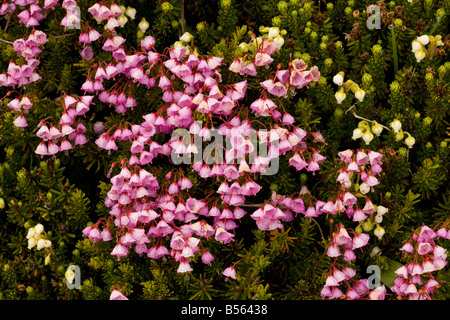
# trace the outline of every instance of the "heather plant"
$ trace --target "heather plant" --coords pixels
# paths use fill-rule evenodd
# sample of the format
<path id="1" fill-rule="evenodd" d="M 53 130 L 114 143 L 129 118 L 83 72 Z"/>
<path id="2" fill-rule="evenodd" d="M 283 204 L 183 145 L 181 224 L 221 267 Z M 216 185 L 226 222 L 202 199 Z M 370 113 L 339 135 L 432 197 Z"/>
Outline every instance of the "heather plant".
<path id="1" fill-rule="evenodd" d="M 169 1 L 5 0 L 0 8 L 1 163 L 0 168 L 0 299 L 309 299 L 449 299 L 447 255 L 450 233 L 448 173 L 449 105 L 448 18 L 450 1 L 378 1 L 372 9 L 363 1 L 340 1 L 325 4 L 319 1 Z"/>

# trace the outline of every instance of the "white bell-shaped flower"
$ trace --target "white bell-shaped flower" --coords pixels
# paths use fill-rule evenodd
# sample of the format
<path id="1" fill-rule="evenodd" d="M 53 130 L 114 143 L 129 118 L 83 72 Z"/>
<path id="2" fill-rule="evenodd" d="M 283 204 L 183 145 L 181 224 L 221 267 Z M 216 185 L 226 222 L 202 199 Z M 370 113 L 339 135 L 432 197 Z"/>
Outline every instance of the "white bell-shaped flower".
<path id="1" fill-rule="evenodd" d="M 363 131 L 359 128 L 357 128 L 353 130 L 353 134 L 352 139 L 355 140 L 361 138 L 363 135 Z"/>
<path id="2" fill-rule="evenodd" d="M 385 233 L 385 229 L 378 225 L 375 229 L 374 232 L 374 234 L 380 241 L 381 239 Z"/>
<path id="3" fill-rule="evenodd" d="M 370 131 L 367 131 L 363 134 L 362 139 L 365 141 L 366 145 L 369 145 L 372 140 L 373 140 L 374 136 Z"/>
<path id="4" fill-rule="evenodd" d="M 425 52 L 426 51 L 423 51 L 422 49 L 415 52 L 415 57 L 417 61 L 418 62 L 419 62 L 423 59 L 424 59 L 426 55 Z"/>
<path id="5" fill-rule="evenodd" d="M 336 92 L 335 97 L 337 101 L 338 104 L 341 104 L 342 102 L 346 97 L 346 96 L 345 92 L 344 92 L 340 90 L 341 91 Z"/>
<path id="6" fill-rule="evenodd" d="M 361 103 L 363 100 L 365 95 L 365 91 L 361 89 L 357 89 L 359 90 L 356 90 L 355 94 L 355 98 L 359 100 Z"/>
<path id="7" fill-rule="evenodd" d="M 390 127 L 391 125 L 391 127 L 394 131 L 396 133 L 401 129 L 402 125 L 402 124 L 399 120 L 395 119 L 391 122 Z"/>
<path id="8" fill-rule="evenodd" d="M 419 37 L 417 37 L 417 42 L 418 40 L 421 44 L 426 45 L 429 43 L 429 39 L 430 40 L 428 35 L 423 35 Z"/>
<path id="9" fill-rule="evenodd" d="M 341 86 L 343 84 L 344 76 L 339 73 L 337 74 L 333 77 L 333 81 L 336 85 Z"/>

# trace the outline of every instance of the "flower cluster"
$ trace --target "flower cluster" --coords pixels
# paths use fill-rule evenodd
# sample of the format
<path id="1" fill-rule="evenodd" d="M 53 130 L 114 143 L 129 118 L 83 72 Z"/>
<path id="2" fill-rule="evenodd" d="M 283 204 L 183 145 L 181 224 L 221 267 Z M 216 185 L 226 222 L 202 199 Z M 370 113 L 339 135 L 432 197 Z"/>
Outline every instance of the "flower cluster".
<path id="1" fill-rule="evenodd" d="M 120 27 L 120 24 L 117 19 L 120 16 L 124 13 L 123 9 L 119 5 L 112 3 L 109 8 L 103 4 L 96 3 L 89 8 L 88 7 L 88 12 L 95 18 L 98 23 L 103 23 L 106 19 L 105 29 L 111 31 L 115 29 L 116 27 Z"/>
<path id="2" fill-rule="evenodd" d="M 26 237 L 28 240 L 28 249 L 32 249 L 35 246 L 38 251 L 45 248 L 48 252 L 45 259 L 45 265 L 46 265 L 50 262 L 51 252 L 51 248 L 52 244 L 50 240 L 48 240 L 46 235 L 44 231 L 44 228 L 42 224 L 37 224 L 37 225 L 28 229 L 28 232 Z"/>
<path id="3" fill-rule="evenodd" d="M 345 76 L 344 72 L 340 72 L 333 77 L 333 82 L 337 85 L 339 86 L 339 90 L 335 93 L 335 97 L 337 101 L 338 105 L 339 104 L 343 103 L 341 102 L 346 99 L 346 93 L 350 90 L 352 91 L 356 99 L 360 102 L 362 102 L 365 96 L 366 92 L 359 87 L 359 85 L 351 80 L 346 80 L 348 81 L 344 82 L 344 76 Z"/>
<path id="4" fill-rule="evenodd" d="M 62 101 L 64 107 L 64 111 L 57 125 L 54 125 L 49 118 L 41 120 L 36 129 L 40 129 L 35 134 L 42 139 L 34 152 L 42 156 L 49 155 L 53 155 L 61 151 L 67 152 L 69 150 L 73 148 L 71 141 L 76 145 L 83 145 L 88 141 L 84 134 L 86 131 L 86 126 L 80 121 L 74 123 L 77 116 L 83 115 L 89 110 L 89 106 L 92 102 L 94 96 L 75 96 L 65 95 Z"/>
<path id="5" fill-rule="evenodd" d="M 41 21 L 45 16 L 41 13 L 42 9 L 39 5 L 35 3 L 37 1 L 31 0 L 27 0 L 23 1 L 19 0 L 15 0 L 14 3 L 19 6 L 24 6 L 28 5 L 30 6 L 26 9 L 20 12 L 17 16 L 19 18 L 20 22 L 24 24 L 27 28 L 34 27 L 39 25 L 39 21 Z"/>
<path id="6" fill-rule="evenodd" d="M 411 50 L 415 55 L 417 62 L 419 62 L 423 59 L 428 55 L 433 55 L 433 52 L 437 47 L 444 46 L 444 44 L 442 41 L 442 37 L 441 35 L 431 36 L 425 35 L 424 35 L 417 37 L 412 43 L 412 50 Z M 428 49 L 424 46 L 429 45 Z"/>
<path id="7" fill-rule="evenodd" d="M 77 6 L 77 2 L 73 0 L 63 0 L 61 6 L 66 10 L 66 14 L 63 18 L 60 24 L 66 28 L 79 28 L 80 24 L 80 16 L 79 7 Z M 49 1 L 47 5 L 53 7 L 59 1 Z"/>
<path id="8" fill-rule="evenodd" d="M 270 116 L 277 124 L 257 129 L 248 119 L 241 119 L 239 101 L 245 97 L 247 89 L 247 80 L 223 85 L 220 70 L 223 58 L 199 55 L 190 44 L 192 35 L 184 34 L 173 48 L 166 50 L 167 55 L 154 51 L 155 39 L 150 35 L 141 40 L 141 50 L 127 56 L 123 46 L 126 40 L 117 35 L 112 35 L 103 43 L 103 50 L 111 52 L 113 60 L 106 66 L 96 65 L 81 88 L 89 93 L 97 93 L 100 101 L 115 106 L 116 112 L 122 113 L 136 104 L 133 97 L 125 95 L 125 89 L 134 84 L 161 89 L 164 105 L 159 111 L 145 115 L 141 124 L 119 123 L 100 133 L 95 142 L 101 148 L 109 151 L 118 149 L 116 140 L 130 141 L 130 158 L 122 161 L 121 173 L 110 179 L 113 185 L 105 202 L 111 209 L 110 213 L 115 219 L 117 244 L 112 253 L 119 258 L 126 255 L 130 249 L 154 259 L 170 256 L 179 262 L 178 272 L 191 271 L 190 258 L 199 252 L 204 263 L 208 263 L 215 258 L 201 246 L 201 238 L 213 237 L 218 242 L 227 243 L 233 240 L 237 222 L 248 212 L 240 207 L 248 197 L 256 195 L 261 188 L 251 177 L 251 173 L 267 173 L 273 159 L 292 151 L 298 155 L 308 154 L 309 160 L 308 171 L 316 171 L 325 158 L 315 149 L 306 145 L 307 132 L 293 125 L 293 117 L 286 112 L 280 113 L 276 105 L 266 108 L 267 101 L 259 106 L 262 96 L 249 107 L 256 115 Z M 183 157 L 203 179 L 214 178 L 219 184 L 217 191 L 201 199 L 190 197 L 186 192 L 193 184 L 181 174 L 168 172 L 164 182 L 160 185 L 154 176 L 143 168 L 159 156 L 170 156 L 173 161 Z M 269 94 L 279 97 L 307 85 L 311 81 L 316 81 L 320 75 L 316 66 L 306 71 L 307 65 L 301 60 L 293 60 L 287 70 L 278 70 L 274 78 L 260 84 Z M 242 74 L 256 75 L 257 68 L 266 66 L 274 60 L 270 56 L 280 47 L 268 38 L 261 38 L 253 58 L 249 54 L 245 56 L 247 63 L 253 63 L 254 72 Z M 290 208 L 283 211 L 272 206 L 276 213 L 266 210 L 260 215 L 258 210 L 252 215 L 261 229 L 270 230 L 282 227 L 278 220 L 289 221 L 293 218 Z M 219 146 L 214 154 L 201 154 L 204 142 L 210 140 L 211 136 L 219 136 L 227 141 L 226 146 Z M 85 228 L 84 234 L 94 241 L 111 240 L 108 232 L 105 237 L 98 224 Z M 173 135 L 171 139 L 162 145 L 151 138 L 160 132 Z M 90 42 L 92 31 L 84 30 L 82 38 L 85 44 Z M 312 133 L 313 141 L 324 141 L 319 133 Z M 172 235 L 170 244 L 165 244 L 162 238 Z M 207 121 L 203 124 L 195 119 L 200 116 L 205 117 Z M 216 129 L 213 123 L 217 118 L 223 121 Z M 107 89 L 109 79 L 116 79 L 115 83 Z M 260 153 L 261 144 L 266 146 L 266 153 Z M 199 154 L 200 158 L 193 163 L 191 157 Z M 93 42 L 99 38 L 99 34 L 93 34 Z M 183 84 L 181 91 L 177 84 L 180 80 Z M 91 10 L 94 15 L 100 17 L 99 13 Z"/>
<path id="9" fill-rule="evenodd" d="M 433 276 L 432 272 L 443 269 L 447 263 L 447 258 L 446 249 L 436 244 L 435 239 L 439 237 L 445 239 L 450 239 L 450 231 L 444 227 L 440 228 L 437 232 L 425 225 L 423 225 L 418 232 L 414 233 L 411 239 L 403 245 L 400 250 L 404 252 L 405 256 L 412 255 L 412 261 L 397 269 L 395 272 L 398 276 L 394 281 L 394 286 L 390 288 L 397 296 L 398 299 L 420 300 L 430 300 L 435 291 L 443 283 L 438 283 Z"/>
<path id="10" fill-rule="evenodd" d="M 39 48 L 48 42 L 47 36 L 44 32 L 37 30 L 33 30 L 32 32 L 26 39 L 22 38 L 17 39 L 13 43 L 13 47 L 16 52 L 26 59 L 30 59 L 34 58 L 39 55 L 43 51 Z"/>
<path id="11" fill-rule="evenodd" d="M 37 250 L 41 250 L 43 248 L 49 248 L 51 245 L 51 241 L 46 239 L 46 237 L 44 233 L 44 228 L 42 224 L 37 224 L 36 226 L 29 229 L 27 234 L 28 244 L 28 249 L 30 249 L 36 246 Z"/>
<path id="12" fill-rule="evenodd" d="M 21 87 L 27 84 L 35 82 L 41 78 L 35 71 L 40 62 L 33 58 L 27 58 L 26 63 L 22 64 L 17 64 L 11 61 L 8 65 L 7 72 L 0 74 L 0 85 L 6 87 Z M 25 48 L 18 44 L 15 47 L 19 53 L 23 54 L 25 52 L 29 52 L 33 50 L 29 48 L 31 47 Z M 26 56 L 35 54 L 33 53 L 25 53 Z"/>
<path id="13" fill-rule="evenodd" d="M 399 120 L 395 119 L 390 123 L 390 125 L 394 132 L 396 141 L 400 141 L 403 140 L 405 133 L 407 136 L 404 141 L 404 142 L 410 149 L 415 143 L 415 138 L 411 136 L 408 132 L 402 130 L 402 124 Z"/>
<path id="14" fill-rule="evenodd" d="M 375 121 L 372 121 L 372 125 L 369 124 L 368 121 L 363 120 L 358 123 L 358 128 L 354 129 L 352 139 L 355 140 L 361 138 L 368 146 L 375 136 L 373 135 L 379 136 L 383 130 L 383 126 L 379 124 Z"/>
<path id="15" fill-rule="evenodd" d="M 351 150 L 347 150 L 338 153 L 339 158 L 346 164 L 343 168 L 339 169 L 339 174 L 337 180 L 341 185 L 341 189 L 338 193 L 335 201 L 332 213 L 345 212 L 349 218 L 356 222 L 361 222 L 376 212 L 381 215 L 387 212 L 387 209 L 379 209 L 379 213 L 367 194 L 374 191 L 373 187 L 380 183 L 377 177 L 382 171 L 381 163 L 382 154 L 372 150 L 367 151 L 358 149 L 356 153 Z M 364 198 L 363 205 L 358 205 L 358 198 Z M 355 195 L 351 190 L 352 185 Z"/>
<path id="16" fill-rule="evenodd" d="M 346 165 L 340 169 L 336 181 L 342 185 L 334 200 L 329 200 L 320 209 L 328 214 L 335 215 L 345 211 L 347 217 L 360 224 L 354 230 L 345 228 L 344 223 L 339 223 L 336 229 L 331 233 L 331 240 L 326 252 L 326 256 L 335 259 L 328 270 L 327 279 L 321 293 L 321 297 L 333 299 L 361 299 L 368 298 L 374 300 L 383 300 L 387 291 L 384 285 L 374 288 L 370 288 L 368 280 L 364 279 L 355 280 L 356 272 L 351 263 L 357 257 L 354 251 L 367 245 L 370 237 L 367 233 L 362 233 L 363 229 L 367 232 L 373 229 L 372 219 L 376 221 L 377 227 L 373 233 L 380 239 L 385 231 L 378 225 L 383 219 L 383 215 L 387 213 L 388 209 L 382 206 L 374 206 L 368 195 L 379 182 L 376 176 L 382 172 L 381 164 L 382 154 L 374 151 L 359 150 L 355 152 L 349 149 L 338 153 L 339 158 Z M 364 198 L 364 205 L 358 205 L 358 198 Z M 329 221 L 333 225 L 333 218 Z"/>
<path id="17" fill-rule="evenodd" d="M 337 230 L 332 233 L 332 240 L 326 252 L 327 256 L 334 258 L 334 262 L 330 265 L 326 282 L 321 292 L 321 296 L 325 298 L 336 299 L 346 299 L 351 300 L 362 299 L 366 297 L 372 300 L 383 300 L 386 293 L 386 289 L 384 285 L 380 286 L 371 290 L 367 279 L 355 280 L 356 270 L 350 266 L 352 260 L 357 259 L 354 250 L 364 247 L 369 242 L 369 235 L 362 233 L 354 233 L 353 239 L 349 234 L 350 230 L 346 229 L 342 223 L 340 223 Z M 346 267 L 337 261 L 340 255 L 347 263 Z"/>

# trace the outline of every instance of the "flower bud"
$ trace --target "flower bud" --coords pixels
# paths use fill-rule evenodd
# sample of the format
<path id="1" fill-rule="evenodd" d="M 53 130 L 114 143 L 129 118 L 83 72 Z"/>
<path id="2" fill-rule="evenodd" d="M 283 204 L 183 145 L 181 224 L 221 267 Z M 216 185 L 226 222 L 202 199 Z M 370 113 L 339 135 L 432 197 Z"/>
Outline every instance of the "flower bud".
<path id="1" fill-rule="evenodd" d="M 45 240 L 41 238 L 42 239 L 37 240 L 37 250 L 40 250 L 45 247 Z"/>
<path id="2" fill-rule="evenodd" d="M 353 10 L 351 7 L 347 7 L 344 9 L 344 13 L 348 16 L 352 15 L 353 11 Z"/>
<path id="3" fill-rule="evenodd" d="M 203 22 L 199 22 L 196 26 L 196 28 L 197 32 L 201 32 L 204 31 L 205 27 L 205 24 Z"/>
<path id="4" fill-rule="evenodd" d="M 401 130 L 397 132 L 395 136 L 396 141 L 401 141 L 404 137 L 403 131 Z"/>
<path id="5" fill-rule="evenodd" d="M 383 129 L 383 127 L 375 121 L 374 120 L 372 127 L 372 132 L 377 136 L 379 136 L 381 133 Z"/>
<path id="6" fill-rule="evenodd" d="M 377 44 L 373 46 L 372 49 L 372 53 L 375 55 L 380 55 L 382 52 L 382 47 L 379 45 Z"/>
<path id="7" fill-rule="evenodd" d="M 435 15 L 438 21 L 444 17 L 446 13 L 444 8 L 440 8 L 436 10 Z"/>
<path id="8" fill-rule="evenodd" d="M 364 121 L 360 121 L 358 124 L 358 128 L 366 130 L 369 130 L 370 129 L 369 125 L 367 121 L 363 120 Z"/>
<path id="9" fill-rule="evenodd" d="M 412 52 L 414 53 L 419 50 L 423 49 L 423 46 L 419 41 L 415 40 L 412 43 Z"/>
<path id="10" fill-rule="evenodd" d="M 278 36 L 273 39 L 273 40 L 277 45 L 279 48 L 283 46 L 284 44 L 284 38 L 280 35 L 278 35 Z M 310 85 L 313 84 L 312 82 Z"/>
<path id="11" fill-rule="evenodd" d="M 127 19 L 126 15 L 123 14 L 121 15 L 117 18 L 118 24 L 119 22 L 120 27 L 124 27 L 124 26 L 128 21 L 128 17 Z"/>
<path id="12" fill-rule="evenodd" d="M 0 198 L 0 209 L 4 209 L 5 207 L 5 202 L 3 198 Z"/>
<path id="13" fill-rule="evenodd" d="M 188 42 L 192 41 L 193 37 L 189 32 L 185 32 L 180 38 L 180 41 L 187 42 Z"/>
<path id="14" fill-rule="evenodd" d="M 288 6 L 287 2 L 283 1 L 279 1 L 277 6 L 279 11 L 282 13 L 286 12 L 288 8 Z"/>
<path id="15" fill-rule="evenodd" d="M 400 91 L 401 88 L 399 83 L 397 81 L 393 81 L 390 85 L 390 89 L 392 93 L 393 92 L 396 93 Z"/>
<path id="16" fill-rule="evenodd" d="M 327 82 L 326 77 L 322 77 L 320 78 L 319 78 L 318 82 L 318 86 L 321 87 L 322 87 L 326 86 Z"/>
<path id="17" fill-rule="evenodd" d="M 359 190 L 362 194 L 366 194 L 370 191 L 370 187 L 366 184 L 368 183 L 363 182 L 365 183 L 363 183 L 359 186 Z"/>
<path id="18" fill-rule="evenodd" d="M 139 24 L 138 23 L 138 27 L 144 34 L 149 27 L 149 23 L 146 20 L 145 18 L 142 18 Z"/>
<path id="19" fill-rule="evenodd" d="M 435 41 L 437 46 L 444 46 L 444 43 L 442 41 L 442 36 L 440 35 L 436 35 L 435 37 Z"/>
<path id="20" fill-rule="evenodd" d="M 334 114 L 337 118 L 338 118 L 342 117 L 344 113 L 342 109 L 338 107 L 338 108 L 335 109 Z"/>
<path id="21" fill-rule="evenodd" d="M 401 157 L 405 157 L 407 153 L 407 149 L 403 147 L 400 147 L 397 152 L 399 153 L 397 154 Z"/>
<path id="22" fill-rule="evenodd" d="M 44 228 L 42 224 L 38 224 L 34 227 L 35 231 L 35 238 L 38 234 L 39 236 L 44 230 Z"/>
<path id="23" fill-rule="evenodd" d="M 378 225 L 375 229 L 374 231 L 374 235 L 377 236 L 377 237 L 380 241 L 381 239 L 385 233 L 384 227 L 383 229 L 382 227 Z"/>
<path id="24" fill-rule="evenodd" d="M 372 257 L 373 257 L 381 253 L 381 249 L 378 247 L 374 247 L 369 255 Z"/>
<path id="25" fill-rule="evenodd" d="M 50 263 L 51 257 L 49 253 L 45 258 L 45 265 L 48 265 Z"/>
<path id="26" fill-rule="evenodd" d="M 282 22 L 281 18 L 277 16 L 276 16 L 272 18 L 272 22 L 273 26 L 277 27 L 281 26 Z"/>
<path id="27" fill-rule="evenodd" d="M 365 232 L 371 231 L 373 228 L 373 224 L 370 219 L 368 219 L 363 223 L 362 227 Z"/>
<path id="28" fill-rule="evenodd" d="M 405 139 L 405 144 L 409 147 L 407 148 L 412 148 L 412 147 L 415 143 L 415 138 L 410 135 Z"/>
<path id="29" fill-rule="evenodd" d="M 75 272 L 69 268 L 65 273 L 65 277 L 68 283 L 72 283 L 75 278 Z"/>
<path id="30" fill-rule="evenodd" d="M 29 239 L 34 237 L 36 233 L 34 226 L 33 228 L 29 228 L 26 238 Z"/>
<path id="31" fill-rule="evenodd" d="M 398 28 L 401 28 L 403 24 L 403 21 L 402 20 L 397 18 L 397 19 L 394 20 L 394 26 Z"/>
<path id="32" fill-rule="evenodd" d="M 94 132 L 99 135 L 100 134 L 104 132 L 106 128 L 103 122 L 97 121 L 98 122 L 94 123 L 93 128 Z"/>
<path id="33" fill-rule="evenodd" d="M 383 215 L 389 211 L 386 207 L 380 205 L 378 206 L 377 207 L 377 212 L 378 214 Z"/>
<path id="34" fill-rule="evenodd" d="M 28 249 L 32 249 L 37 243 L 37 242 L 36 238 L 32 237 L 28 239 Z"/>
<path id="35" fill-rule="evenodd" d="M 272 27 L 270 28 L 269 29 L 268 34 L 268 38 L 271 39 L 277 37 L 279 34 L 279 28 L 277 27 Z"/>
<path id="36" fill-rule="evenodd" d="M 373 220 L 377 223 L 381 223 L 383 220 L 383 219 L 382 215 L 378 214 L 374 217 L 376 218 Z"/>
<path id="37" fill-rule="evenodd" d="M 129 7 L 128 6 L 125 12 L 126 15 L 132 20 L 136 19 L 135 18 L 136 13 L 136 9 Z"/>
<path id="38" fill-rule="evenodd" d="M 369 87 L 370 86 L 372 82 L 372 78 L 371 74 L 367 73 L 365 73 L 362 78 L 362 83 L 365 88 Z"/>
<path id="39" fill-rule="evenodd" d="M 138 30 L 137 33 L 137 39 L 142 40 L 140 39 L 144 38 L 144 34 L 145 35 L 143 31 L 142 30 Z"/>
<path id="40" fill-rule="evenodd" d="M 161 4 L 161 8 L 163 12 L 164 13 L 168 13 L 168 12 L 173 10 L 173 5 L 169 2 L 164 2 Z"/>

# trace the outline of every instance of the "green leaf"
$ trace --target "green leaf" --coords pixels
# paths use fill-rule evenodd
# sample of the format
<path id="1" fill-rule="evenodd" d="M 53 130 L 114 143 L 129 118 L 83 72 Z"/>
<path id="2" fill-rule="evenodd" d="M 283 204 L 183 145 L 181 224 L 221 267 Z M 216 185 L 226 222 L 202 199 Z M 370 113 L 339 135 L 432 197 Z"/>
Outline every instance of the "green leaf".
<path id="1" fill-rule="evenodd" d="M 381 279 L 380 279 L 384 284 L 390 288 L 390 287 L 394 286 L 394 281 L 398 276 L 398 275 L 394 273 L 394 272 L 402 266 L 402 264 L 394 260 L 388 258 L 387 257 L 385 261 L 386 261 L 388 265 L 389 266 L 387 270 L 382 270 L 380 275 Z"/>

